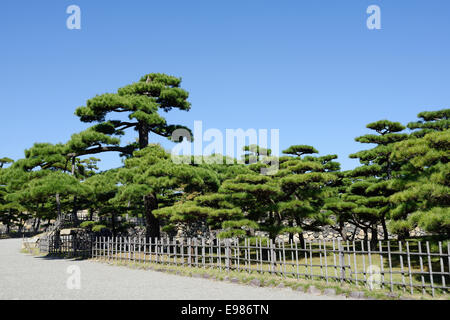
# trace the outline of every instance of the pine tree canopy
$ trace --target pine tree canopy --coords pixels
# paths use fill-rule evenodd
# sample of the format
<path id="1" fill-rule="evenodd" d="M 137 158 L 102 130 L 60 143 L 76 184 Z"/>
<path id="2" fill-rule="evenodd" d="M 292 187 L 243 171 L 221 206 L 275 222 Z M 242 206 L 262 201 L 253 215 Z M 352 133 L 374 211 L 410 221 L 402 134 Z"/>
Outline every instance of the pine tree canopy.
<path id="1" fill-rule="evenodd" d="M 58 229 L 66 219 L 77 223 L 79 211 L 85 211 L 90 218 L 80 226 L 98 235 L 125 235 L 133 225 L 128 217 L 144 218 L 146 237 L 174 236 L 178 231 L 211 232 L 220 238 L 267 237 L 273 240 L 286 235 L 291 242 L 296 235 L 304 246 L 304 232 L 333 228 L 345 240 L 354 240 L 356 233 L 362 232 L 373 248 L 381 237 L 388 241 L 390 235 L 397 235 L 399 239 L 407 239 L 416 227 L 443 238 L 450 236 L 450 150 L 449 109 L 420 112 L 417 120 L 406 125 L 385 119 L 366 124 L 367 133 L 354 139 L 366 147 L 348 156 L 360 162 L 355 169 L 342 171 L 336 154 L 322 154 L 313 146 L 302 144 L 290 145 L 281 155 L 262 144 L 244 145 L 242 158 L 226 156 L 220 153 L 204 155 L 185 155 L 175 161 L 170 152 L 149 140 L 151 134 L 169 138 L 176 129 L 190 129 L 178 124 L 169 124 L 163 114 L 175 109 L 190 111 L 189 93 L 181 87 L 181 78 L 159 73 L 148 73 L 135 82 L 113 92 L 95 96 L 74 111 L 82 122 L 90 123 L 90 127 L 72 135 L 68 141 L 60 143 L 35 143 L 25 151 L 21 159 L 0 158 L 0 222 L 10 228 L 23 227 L 27 219 L 34 218 L 37 226 L 42 219 L 49 225 L 55 221 Z M 116 152 L 124 158 L 122 167 L 99 172 L 98 163 L 100 159 L 93 156 L 104 152 Z M 121 139 L 130 128 L 137 132 L 135 142 L 123 144 Z"/>
<path id="2" fill-rule="evenodd" d="M 180 128 L 190 130 L 182 125 L 171 125 L 158 113 L 159 109 L 167 112 L 175 108 L 181 110 L 189 111 L 191 106 L 188 100 L 188 92 L 179 87 L 181 82 L 180 78 L 158 73 L 152 73 L 144 76 L 137 82 L 118 89 L 117 93 L 109 93 L 98 95 L 87 101 L 86 105 L 76 109 L 75 114 L 84 122 L 97 122 L 101 124 L 88 132 L 89 137 L 74 137 L 76 141 L 83 140 L 88 146 L 96 141 L 92 138 L 98 137 L 100 142 L 113 145 L 112 150 L 130 154 L 137 148 L 142 149 L 148 145 L 148 135 L 151 133 L 170 138 L 173 131 Z M 138 145 L 132 144 L 118 150 L 116 140 L 110 141 L 101 136 L 93 136 L 94 132 L 110 135 L 120 135 L 131 127 L 139 133 Z M 129 121 L 124 121 L 116 119 L 106 120 L 107 116 L 114 116 L 122 113 L 127 113 Z M 99 152 L 109 151 L 110 146 L 104 146 Z"/>

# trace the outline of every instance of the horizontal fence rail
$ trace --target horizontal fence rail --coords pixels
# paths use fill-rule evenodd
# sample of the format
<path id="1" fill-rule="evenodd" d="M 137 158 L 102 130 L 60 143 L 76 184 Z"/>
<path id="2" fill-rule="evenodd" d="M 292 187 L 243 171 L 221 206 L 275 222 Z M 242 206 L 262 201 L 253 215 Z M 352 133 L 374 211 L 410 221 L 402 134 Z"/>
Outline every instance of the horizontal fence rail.
<path id="1" fill-rule="evenodd" d="M 442 242 L 431 246 L 429 242 L 397 242 L 379 241 L 376 247 L 368 241 L 326 241 L 284 242 L 276 242 L 266 239 L 187 239 L 170 239 L 166 238 L 152 239 L 124 237 L 97 237 L 93 240 L 91 254 L 93 258 L 117 261 L 125 261 L 141 263 L 155 263 L 169 265 L 216 269 L 229 272 L 233 271 L 276 275 L 284 278 L 321 279 L 327 282 L 333 281 L 350 283 L 367 286 L 371 290 L 379 288 L 398 289 L 412 293 L 417 291 L 434 295 L 437 289 L 441 293 L 448 293 L 450 277 L 450 245 L 446 242 L 445 251 Z"/>

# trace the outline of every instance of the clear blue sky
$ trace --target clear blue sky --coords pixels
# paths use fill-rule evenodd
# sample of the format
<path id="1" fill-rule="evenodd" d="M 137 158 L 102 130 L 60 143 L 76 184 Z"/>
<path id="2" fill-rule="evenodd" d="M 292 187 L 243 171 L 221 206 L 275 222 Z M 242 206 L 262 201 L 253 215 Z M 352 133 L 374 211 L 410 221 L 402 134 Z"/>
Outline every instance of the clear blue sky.
<path id="1" fill-rule="evenodd" d="M 5 0 L 0 4 L 1 66 L 0 89 L 1 120 L 0 131 L 0 155 L 18 159 L 35 142 L 66 142 L 71 135 L 88 127 L 73 114 L 75 109 L 97 94 L 112 92 L 150 72 L 161 72 L 183 77 L 182 86 L 190 92 L 191 112 L 169 112 L 168 121 L 193 126 L 193 120 L 202 120 L 204 128 L 244 128 L 279 128 L 281 149 L 294 144 L 314 145 L 323 154 L 337 153 L 344 169 L 355 167 L 358 161 L 348 159 L 348 154 L 367 147 L 354 141 L 355 136 L 367 133 L 366 124 L 383 118 L 404 123 L 415 120 L 420 111 L 449 107 L 450 96 L 450 0 L 395 0 L 347 0 L 269 1 L 263 0 L 151 1 L 49 0 L 41 1 Z M 67 30 L 66 25 L 66 8 L 73 3 L 81 7 L 82 30 Z M 366 26 L 366 8 L 372 4 L 381 6 L 382 30 L 368 30 Z M 103 156 L 102 169 L 119 166 L 120 162 L 117 153 Z M 126 135 L 124 142 L 131 140 L 131 135 Z M 151 141 L 163 141 L 152 136 Z"/>

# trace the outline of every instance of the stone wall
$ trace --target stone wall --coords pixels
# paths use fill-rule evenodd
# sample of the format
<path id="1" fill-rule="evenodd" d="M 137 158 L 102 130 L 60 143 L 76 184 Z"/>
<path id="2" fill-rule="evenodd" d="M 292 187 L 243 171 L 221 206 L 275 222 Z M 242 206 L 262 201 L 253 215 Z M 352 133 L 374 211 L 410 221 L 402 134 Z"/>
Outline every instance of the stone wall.
<path id="1" fill-rule="evenodd" d="M 320 231 L 304 231 L 303 236 L 306 240 L 311 241 L 324 240 L 328 241 L 335 240 L 344 240 L 340 233 L 328 226 L 323 226 L 325 227 L 320 228 Z M 356 240 L 354 241 L 364 240 L 364 231 L 357 227 L 355 231 L 355 227 L 347 222 L 344 226 L 345 233 L 347 237 L 347 240 Z M 425 236 L 427 232 L 425 232 L 419 228 L 415 228 L 410 234 L 411 237 Z M 378 239 L 380 240 L 384 239 L 384 233 L 381 225 L 378 228 Z M 283 240 L 288 240 L 288 235 L 278 236 L 278 239 Z M 395 240 L 398 237 L 395 235 L 389 235 L 389 239 Z M 370 230 L 368 233 L 368 240 L 372 240 L 372 233 Z M 298 240 L 298 235 L 294 235 L 294 240 Z"/>
<path id="2" fill-rule="evenodd" d="M 161 237 L 178 238 L 216 238 L 220 230 L 210 230 L 205 220 L 198 220 L 198 221 L 187 223 L 177 223 L 174 232 L 162 232 Z M 335 240 L 344 240 L 340 233 L 328 226 L 324 226 L 317 231 L 304 231 L 303 236 L 305 240 L 310 241 L 324 240 L 328 241 Z M 356 240 L 354 241 L 364 240 L 364 233 L 362 229 L 355 227 L 347 222 L 344 226 L 345 234 L 348 240 Z M 145 237 L 145 226 L 137 226 L 128 230 L 128 234 L 122 236 L 139 237 Z M 427 235 L 424 231 L 416 227 L 410 234 L 411 237 L 417 237 Z M 382 227 L 378 226 L 378 239 L 384 239 L 384 235 Z M 256 231 L 253 236 L 262 237 L 266 237 L 269 235 L 264 232 Z M 289 235 L 278 236 L 277 240 L 283 240 L 287 241 L 289 239 Z M 371 230 L 368 233 L 368 240 L 371 240 L 372 236 Z M 396 235 L 389 235 L 389 239 L 397 239 Z M 298 241 L 298 235 L 294 234 L 294 240 Z"/>

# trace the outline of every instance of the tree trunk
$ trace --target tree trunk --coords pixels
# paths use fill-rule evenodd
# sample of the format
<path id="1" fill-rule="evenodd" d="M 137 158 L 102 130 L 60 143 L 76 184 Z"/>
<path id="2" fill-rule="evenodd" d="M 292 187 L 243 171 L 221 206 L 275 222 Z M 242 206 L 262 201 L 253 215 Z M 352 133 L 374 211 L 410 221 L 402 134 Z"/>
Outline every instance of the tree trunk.
<path id="1" fill-rule="evenodd" d="M 58 192 L 55 196 L 57 207 L 57 218 L 61 218 L 61 209 L 60 196 Z"/>
<path id="2" fill-rule="evenodd" d="M 146 220 L 146 237 L 147 239 L 154 238 L 159 238 L 160 236 L 160 221 L 153 215 L 152 211 L 158 208 L 157 196 L 154 194 L 150 194 L 145 196 L 144 197 L 145 218 Z"/>
<path id="3" fill-rule="evenodd" d="M 354 230 L 352 234 L 351 241 L 354 241 L 355 239 L 356 233 L 358 228 L 357 228 L 355 225 Z"/>
<path id="4" fill-rule="evenodd" d="M 20 234 L 22 233 L 23 225 L 23 221 L 22 223 L 23 219 L 20 219 L 18 227 L 18 233 Z"/>
<path id="5" fill-rule="evenodd" d="M 38 218 L 40 217 L 36 218 L 33 226 L 34 232 L 37 233 L 40 226 L 40 218 Z"/>
<path id="6" fill-rule="evenodd" d="M 75 163 L 76 157 L 72 157 L 71 172 L 72 176 L 75 176 Z"/>
<path id="7" fill-rule="evenodd" d="M 343 241 L 346 241 L 347 239 L 346 231 L 344 226 L 344 222 L 342 221 L 340 222 L 339 223 L 340 233 Z"/>
<path id="8" fill-rule="evenodd" d="M 410 234 L 409 230 L 405 230 L 401 232 L 399 232 L 398 236 L 398 240 L 401 241 L 405 241 L 408 237 L 409 239 Z"/>
<path id="9" fill-rule="evenodd" d="M 142 149 L 148 146 L 148 140 L 149 130 L 147 124 L 143 123 L 139 123 L 138 127 L 139 137 L 139 148 Z"/>
<path id="10" fill-rule="evenodd" d="M 115 215 L 116 214 L 112 213 L 111 221 L 112 225 L 112 231 L 113 237 L 116 237 L 116 228 L 115 219 Z"/>
<path id="11" fill-rule="evenodd" d="M 289 243 L 293 242 L 294 238 L 294 234 L 291 232 L 289 232 Z M 289 222 L 289 227 L 293 227 L 293 223 L 291 219 Z"/>
<path id="12" fill-rule="evenodd" d="M 375 225 L 371 227 L 371 231 L 372 235 L 370 243 L 372 249 L 376 249 L 377 244 L 378 240 L 378 230 L 377 225 Z"/>
<path id="13" fill-rule="evenodd" d="M 78 210 L 77 200 L 77 196 L 74 196 L 73 203 L 72 218 L 72 222 L 76 227 L 78 224 L 78 218 L 77 214 Z"/>
<path id="14" fill-rule="evenodd" d="M 385 216 L 383 215 L 381 220 L 383 231 L 384 236 L 384 240 L 387 241 L 389 240 L 389 236 L 387 227 L 386 225 Z"/>
<path id="15" fill-rule="evenodd" d="M 304 248 L 305 246 L 305 240 L 303 234 L 304 233 L 299 233 L 300 248 Z"/>

